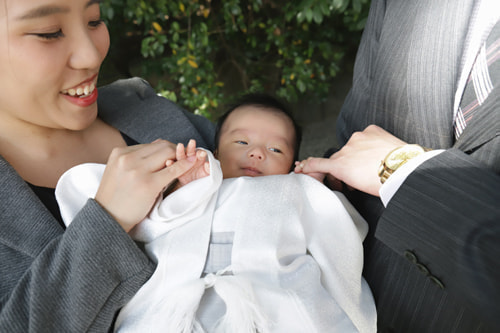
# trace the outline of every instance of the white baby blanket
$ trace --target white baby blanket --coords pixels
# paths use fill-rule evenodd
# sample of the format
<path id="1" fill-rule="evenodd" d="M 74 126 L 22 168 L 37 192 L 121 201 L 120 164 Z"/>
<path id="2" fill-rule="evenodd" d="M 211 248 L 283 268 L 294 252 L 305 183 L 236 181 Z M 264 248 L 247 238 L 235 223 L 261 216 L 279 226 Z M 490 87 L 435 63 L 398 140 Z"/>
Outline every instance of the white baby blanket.
<path id="1" fill-rule="evenodd" d="M 157 203 L 148 218 L 131 231 L 132 238 L 145 243 L 146 252 L 158 264 L 154 274 L 121 311 L 116 323 L 117 332 L 201 332 L 205 331 L 240 332 L 376 332 L 376 311 L 370 289 L 362 277 L 363 253 L 362 242 L 367 232 L 367 225 L 342 194 L 333 192 L 309 176 L 297 174 L 257 177 L 243 177 L 224 180 L 217 160 L 208 152 L 210 164 L 210 176 L 191 182 Z M 69 224 L 88 199 L 94 197 L 105 166 L 97 164 L 84 164 L 71 169 L 62 176 L 56 188 L 56 195 L 65 224 Z M 231 265 L 225 270 L 202 277 L 212 226 L 218 223 L 231 224 L 234 232 Z M 213 327 L 205 328 L 197 321 L 196 314 L 200 299 L 206 288 L 213 288 L 226 305 L 226 315 Z"/>

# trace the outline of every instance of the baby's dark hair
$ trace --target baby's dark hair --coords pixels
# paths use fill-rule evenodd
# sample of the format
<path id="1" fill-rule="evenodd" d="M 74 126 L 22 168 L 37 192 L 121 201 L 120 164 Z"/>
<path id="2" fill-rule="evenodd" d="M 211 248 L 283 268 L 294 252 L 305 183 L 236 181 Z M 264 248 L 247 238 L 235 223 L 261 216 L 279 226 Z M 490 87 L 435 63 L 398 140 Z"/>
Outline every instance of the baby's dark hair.
<path id="1" fill-rule="evenodd" d="M 214 142 L 215 144 L 215 148 L 218 149 L 220 140 L 221 130 L 228 116 L 236 109 L 243 106 L 254 106 L 266 110 L 283 114 L 290 119 L 293 125 L 295 133 L 294 160 L 298 160 L 299 156 L 299 150 L 302 138 L 302 130 L 294 118 L 289 105 L 283 101 L 268 94 L 264 93 L 251 93 L 242 96 L 235 102 L 231 104 L 222 116 L 218 118 L 216 125 L 215 138 Z"/>

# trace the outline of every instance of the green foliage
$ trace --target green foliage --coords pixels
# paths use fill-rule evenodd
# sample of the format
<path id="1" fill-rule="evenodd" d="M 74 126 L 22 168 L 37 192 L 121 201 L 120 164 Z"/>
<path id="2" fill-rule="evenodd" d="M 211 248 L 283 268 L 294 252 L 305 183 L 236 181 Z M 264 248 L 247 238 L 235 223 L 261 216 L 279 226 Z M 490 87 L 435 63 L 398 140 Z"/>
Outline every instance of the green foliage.
<path id="1" fill-rule="evenodd" d="M 267 91 L 292 102 L 302 97 L 315 98 L 319 101 L 327 95 L 333 79 L 339 71 L 344 57 L 357 46 L 367 14 L 370 0 L 303 0 L 299 1 L 251 0 L 104 0 L 102 4 L 102 16 L 107 21 L 112 40 L 112 49 L 109 61 L 123 74 L 144 76 L 163 95 L 176 101 L 186 108 L 211 118 L 219 105 L 240 94 L 251 91 Z"/>

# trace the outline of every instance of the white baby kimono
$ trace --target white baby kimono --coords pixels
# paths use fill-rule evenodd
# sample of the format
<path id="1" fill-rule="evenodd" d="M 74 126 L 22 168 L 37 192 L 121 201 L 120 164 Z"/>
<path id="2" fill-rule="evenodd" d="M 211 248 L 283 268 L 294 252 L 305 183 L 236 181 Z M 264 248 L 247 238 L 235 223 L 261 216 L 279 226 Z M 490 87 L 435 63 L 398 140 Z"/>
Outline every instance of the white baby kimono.
<path id="1" fill-rule="evenodd" d="M 242 177 L 222 180 L 222 173 L 218 162 L 209 151 L 210 176 L 192 182 L 163 199 L 159 199 L 148 217 L 130 232 L 136 241 L 144 242 L 146 253 L 158 265 L 153 275 L 119 313 L 115 327 L 118 332 L 308 332 L 376 332 L 376 311 L 371 291 L 362 276 L 363 258 L 362 242 L 367 232 L 367 224 L 341 193 L 333 192 L 312 177 L 300 174 L 294 174 L 258 177 Z M 68 224 L 89 198 L 94 197 L 105 166 L 98 164 L 84 164 L 71 169 L 62 176 L 56 188 L 56 195 L 64 221 Z M 215 230 L 230 231 L 234 235 L 229 267 L 207 275 L 203 275 L 211 234 Z M 223 303 L 222 317 L 211 319 L 209 328 L 197 318 L 201 298 L 209 288 L 213 296 L 203 303 L 204 308 Z"/>

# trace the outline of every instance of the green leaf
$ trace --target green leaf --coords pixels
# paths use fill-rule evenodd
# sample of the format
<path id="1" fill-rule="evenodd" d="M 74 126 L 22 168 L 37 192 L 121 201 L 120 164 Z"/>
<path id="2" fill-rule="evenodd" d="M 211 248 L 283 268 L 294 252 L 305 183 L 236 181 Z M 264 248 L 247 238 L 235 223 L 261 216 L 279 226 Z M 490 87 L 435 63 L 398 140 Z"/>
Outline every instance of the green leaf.
<path id="1" fill-rule="evenodd" d="M 303 93 L 306 91 L 306 86 L 303 82 L 302 80 L 298 80 L 297 83 L 297 87 L 300 92 Z"/>
<path id="2" fill-rule="evenodd" d="M 313 18 L 313 12 L 311 8 L 307 8 L 304 13 L 305 17 L 308 22 L 311 22 Z"/>
<path id="3" fill-rule="evenodd" d="M 313 18 L 316 24 L 321 24 L 323 20 L 323 15 L 320 8 L 316 7 L 314 11 L 313 12 Z"/>

